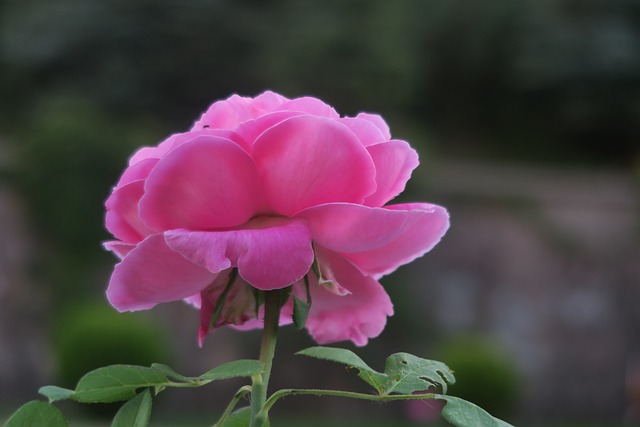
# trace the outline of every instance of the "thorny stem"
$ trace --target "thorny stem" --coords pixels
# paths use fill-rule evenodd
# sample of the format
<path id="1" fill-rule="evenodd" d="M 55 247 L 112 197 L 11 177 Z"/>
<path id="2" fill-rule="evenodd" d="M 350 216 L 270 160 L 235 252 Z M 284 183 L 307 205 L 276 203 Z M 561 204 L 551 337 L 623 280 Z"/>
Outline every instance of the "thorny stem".
<path id="1" fill-rule="evenodd" d="M 262 337 L 260 353 L 260 361 L 263 366 L 261 373 L 252 376 L 251 408 L 251 416 L 250 427 L 264 427 L 268 426 L 268 412 L 263 410 L 265 404 L 267 399 L 267 392 L 274 354 L 279 323 L 281 304 L 281 290 L 265 291 L 264 318 L 264 327 Z"/>

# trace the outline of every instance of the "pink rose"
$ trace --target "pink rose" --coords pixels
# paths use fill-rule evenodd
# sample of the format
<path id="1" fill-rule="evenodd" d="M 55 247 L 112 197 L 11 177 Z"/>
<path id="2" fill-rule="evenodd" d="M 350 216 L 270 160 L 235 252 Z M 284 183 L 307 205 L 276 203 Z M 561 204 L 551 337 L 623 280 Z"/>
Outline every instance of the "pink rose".
<path id="1" fill-rule="evenodd" d="M 351 339 L 357 346 L 380 334 L 393 310 L 391 301 L 377 279 L 429 251 L 448 229 L 448 213 L 441 207 L 424 203 L 385 205 L 403 190 L 418 162 L 417 153 L 404 141 L 391 139 L 388 127 L 381 116 L 363 113 L 351 118 L 341 118 L 332 108 L 316 98 L 304 97 L 290 100 L 270 91 L 251 99 L 235 95 L 213 104 L 188 132 L 172 135 L 157 146 L 138 149 L 106 202 L 106 228 L 118 239 L 104 244 L 122 260 L 115 267 L 106 293 L 111 304 L 120 311 L 146 310 L 160 303 L 184 300 L 201 309 L 200 345 L 212 328 L 228 324 L 243 329 L 262 327 L 254 290 L 272 290 L 293 286 L 292 293 L 306 301 L 305 275 L 309 281 L 313 301 L 305 328 L 319 344 Z M 280 324 L 291 323 L 292 300 L 283 307 Z M 318 264 L 321 278 L 312 272 L 314 258 Z M 221 309 L 214 325 L 210 325 L 215 308 Z M 216 306 L 224 292 L 223 306 Z"/>

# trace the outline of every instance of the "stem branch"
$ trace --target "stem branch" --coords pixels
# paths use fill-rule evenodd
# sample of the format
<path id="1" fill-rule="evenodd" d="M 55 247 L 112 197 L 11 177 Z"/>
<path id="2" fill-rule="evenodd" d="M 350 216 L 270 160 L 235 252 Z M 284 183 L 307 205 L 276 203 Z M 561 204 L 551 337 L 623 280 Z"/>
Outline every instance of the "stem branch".
<path id="1" fill-rule="evenodd" d="M 304 395 L 327 396 L 342 397 L 381 402 L 400 400 L 416 400 L 435 399 L 437 395 L 432 393 L 424 394 L 417 394 L 377 395 L 364 393 L 336 390 L 314 389 L 282 389 L 274 393 L 265 403 L 263 412 L 267 413 L 277 400 L 290 395 Z"/>

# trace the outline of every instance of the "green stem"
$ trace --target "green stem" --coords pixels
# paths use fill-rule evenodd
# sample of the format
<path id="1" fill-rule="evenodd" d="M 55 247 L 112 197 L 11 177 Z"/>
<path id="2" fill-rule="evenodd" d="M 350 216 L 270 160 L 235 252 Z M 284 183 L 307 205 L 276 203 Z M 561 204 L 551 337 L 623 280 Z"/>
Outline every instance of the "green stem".
<path id="1" fill-rule="evenodd" d="M 246 395 L 251 392 L 251 387 L 247 385 L 240 388 L 231 401 L 220 418 L 212 427 L 218 427 L 223 426 L 228 417 L 231 413 L 237 404 L 239 400 L 243 398 Z"/>
<path id="2" fill-rule="evenodd" d="M 263 365 L 262 373 L 252 376 L 251 409 L 251 416 L 250 427 L 264 427 L 268 426 L 268 412 L 263 410 L 266 401 L 268 385 L 275 351 L 276 341 L 280 315 L 281 303 L 281 291 L 265 291 L 264 318 L 264 327 L 262 337 L 260 353 L 260 361 Z"/>
<path id="3" fill-rule="evenodd" d="M 283 389 L 276 392 L 265 402 L 263 411 L 267 414 L 276 401 L 284 397 L 294 395 L 304 395 L 327 396 L 342 397 L 381 402 L 400 400 L 415 400 L 436 399 L 437 395 L 432 393 L 424 394 L 416 394 L 378 395 L 337 390 L 313 389 Z"/>

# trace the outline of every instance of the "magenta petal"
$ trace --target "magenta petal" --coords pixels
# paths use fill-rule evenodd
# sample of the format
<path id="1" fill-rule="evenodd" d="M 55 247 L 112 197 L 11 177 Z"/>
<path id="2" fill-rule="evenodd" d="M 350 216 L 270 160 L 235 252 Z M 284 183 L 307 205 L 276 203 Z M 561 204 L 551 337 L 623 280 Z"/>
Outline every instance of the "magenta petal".
<path id="1" fill-rule="evenodd" d="M 306 207 L 329 202 L 348 202 L 361 203 L 369 195 L 375 191 L 375 171 L 372 159 L 366 150 L 348 128 L 334 121 L 322 118 L 304 115 L 290 118 L 266 130 L 254 144 L 253 153 L 264 187 L 266 199 L 271 207 L 277 212 L 289 216 Z"/>
<path id="2" fill-rule="evenodd" d="M 282 103 L 278 108 L 279 111 L 289 110 L 292 111 L 300 111 L 312 115 L 335 119 L 339 118 L 339 114 L 334 109 L 317 98 L 309 97 L 300 97 Z"/>
<path id="3" fill-rule="evenodd" d="M 154 158 L 144 158 L 146 159 L 141 159 L 130 166 L 124 171 L 121 177 L 116 185 L 116 189 L 131 182 L 139 180 L 143 180 L 147 178 L 151 171 L 158 161 L 158 159 Z"/>
<path id="4" fill-rule="evenodd" d="M 257 109 L 264 113 L 267 113 L 273 111 L 279 107 L 283 103 L 289 100 L 283 96 L 272 91 L 266 91 L 253 98 L 252 105 Z"/>
<path id="5" fill-rule="evenodd" d="M 211 105 L 208 109 L 194 125 L 192 129 L 195 130 L 209 127 L 214 128 L 233 129 L 240 123 L 255 117 L 258 113 L 252 105 L 251 98 L 242 97 L 235 94 L 225 100 L 217 101 Z"/>
<path id="6" fill-rule="evenodd" d="M 399 140 L 394 140 L 367 147 L 375 165 L 377 174 L 376 176 L 377 188 L 376 192 L 365 199 L 365 204 L 371 206 L 382 206 L 402 192 L 414 169 L 419 165 L 418 154 L 407 142 Z"/>
<path id="7" fill-rule="evenodd" d="M 410 230 L 426 215 L 431 215 L 423 210 L 399 210 L 383 208 L 377 208 L 354 204 L 342 203 L 329 203 L 308 208 L 298 213 L 295 217 L 306 220 L 314 242 L 328 249 L 338 252 L 348 253 L 369 251 L 389 244 Z"/>
<path id="8" fill-rule="evenodd" d="M 118 311 L 132 311 L 148 309 L 159 303 L 181 300 L 190 297 L 206 288 L 215 279 L 216 275 L 205 269 L 192 263 L 166 245 L 164 235 L 156 234 L 148 237 L 127 254 L 121 262 L 115 266 L 107 291 L 108 300 Z"/>
<path id="9" fill-rule="evenodd" d="M 122 260 L 128 253 L 136 247 L 136 244 L 127 243 L 119 241 L 108 241 L 103 243 L 103 247 L 107 250 L 113 252 L 116 256 Z"/>
<path id="10" fill-rule="evenodd" d="M 391 136 L 389 127 L 382 117 L 380 115 L 367 113 L 359 113 L 355 118 L 366 120 L 373 124 L 379 129 L 383 136 L 385 140 L 391 139 Z"/>
<path id="11" fill-rule="evenodd" d="M 130 166 L 136 165 L 137 163 L 147 159 L 160 159 L 178 147 L 203 136 L 218 137 L 230 140 L 234 142 L 239 146 L 246 150 L 250 148 L 246 141 L 234 132 L 226 129 L 215 129 L 205 128 L 182 133 L 173 134 L 160 143 L 157 147 L 144 147 L 140 149 L 130 158 L 129 163 Z"/>
<path id="12" fill-rule="evenodd" d="M 277 124 L 289 118 L 296 116 L 304 115 L 306 113 L 295 111 L 278 111 L 258 117 L 257 119 L 247 121 L 239 125 L 236 130 L 237 134 L 251 145 L 264 131 Z M 251 152 L 252 148 L 248 150 Z"/>
<path id="13" fill-rule="evenodd" d="M 138 180 L 115 189 L 105 203 L 107 209 L 105 219 L 106 228 L 117 238 L 128 243 L 137 243 L 152 232 L 141 220 L 138 215 L 138 204 L 144 193 L 144 180 Z"/>
<path id="14" fill-rule="evenodd" d="M 208 229 L 232 227 L 242 224 L 254 215 L 259 208 L 261 199 L 259 181 L 255 165 L 247 153 L 230 140 L 217 137 L 202 136 L 175 149 L 158 162 L 146 181 L 145 193 L 140 202 L 140 216 L 146 224 L 158 230 L 165 230 L 178 228 L 197 229 Z"/>
<path id="15" fill-rule="evenodd" d="M 407 225 L 397 237 L 387 244 L 374 249 L 355 253 L 347 253 L 344 255 L 364 271 L 377 277 L 390 273 L 400 266 L 412 261 L 428 252 L 438 243 L 449 227 L 449 216 L 446 210 L 439 206 L 423 203 L 411 203 L 386 206 L 384 209 L 401 212 L 414 216 L 414 221 Z"/>
<path id="16" fill-rule="evenodd" d="M 387 141 L 381 130 L 373 123 L 371 121 L 359 118 L 342 118 L 337 120 L 348 127 L 359 139 L 363 146 L 368 146 Z"/>
<path id="17" fill-rule="evenodd" d="M 309 230 L 303 222 L 272 218 L 260 218 L 247 223 L 243 229 L 226 231 L 198 232 L 183 230 L 175 230 L 165 233 L 168 245 L 189 260 L 208 269 L 214 273 L 232 266 L 238 268 L 238 273 L 243 279 L 256 288 L 263 290 L 269 290 L 283 288 L 301 279 L 309 270 L 314 258 Z"/>
<path id="18" fill-rule="evenodd" d="M 311 336 L 320 344 L 349 340 L 359 346 L 366 345 L 369 338 L 373 338 L 379 335 L 385 327 L 387 318 L 393 314 L 393 307 L 389 297 L 380 284 L 375 280 L 362 274 L 358 269 L 340 256 L 323 250 L 321 258 L 323 262 L 328 263 L 335 278 L 343 288 L 347 289 L 351 293 L 341 296 L 326 289 L 322 286 L 311 286 L 313 300 L 306 326 Z M 305 298 L 303 289 L 299 284 L 295 290 L 297 295 L 301 298 Z"/>

